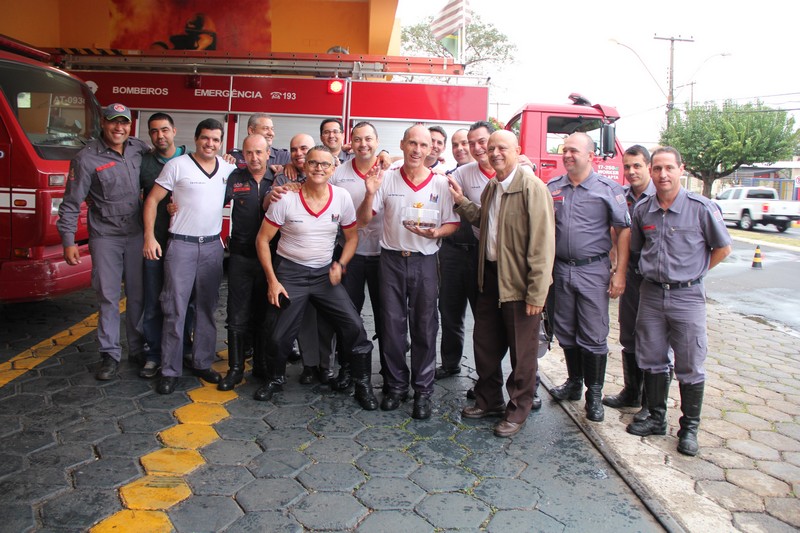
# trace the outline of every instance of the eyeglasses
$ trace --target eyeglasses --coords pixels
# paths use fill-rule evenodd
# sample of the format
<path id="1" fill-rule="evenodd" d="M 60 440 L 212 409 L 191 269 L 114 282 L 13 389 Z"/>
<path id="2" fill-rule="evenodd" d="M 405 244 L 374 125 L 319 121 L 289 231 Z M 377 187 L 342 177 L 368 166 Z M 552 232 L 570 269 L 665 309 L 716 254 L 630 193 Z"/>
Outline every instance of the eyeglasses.
<path id="1" fill-rule="evenodd" d="M 332 163 L 331 162 L 321 161 L 309 160 L 305 162 L 308 166 L 312 168 L 319 167 L 325 170 L 329 169 L 332 165 Z"/>
<path id="2" fill-rule="evenodd" d="M 333 135 L 337 135 L 342 133 L 342 131 L 337 129 L 335 130 L 326 130 L 322 131 L 322 135 L 324 136 Z"/>

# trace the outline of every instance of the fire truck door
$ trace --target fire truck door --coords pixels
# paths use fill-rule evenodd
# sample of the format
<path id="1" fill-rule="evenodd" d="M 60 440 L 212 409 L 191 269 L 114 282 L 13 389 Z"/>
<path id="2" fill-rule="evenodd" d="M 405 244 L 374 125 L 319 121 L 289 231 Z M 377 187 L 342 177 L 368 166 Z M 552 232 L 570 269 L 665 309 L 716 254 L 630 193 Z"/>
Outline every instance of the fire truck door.
<path id="1" fill-rule="evenodd" d="M 11 145 L 9 135 L 1 117 L 0 119 L 0 259 L 6 259 L 10 258 L 11 243 L 11 215 L 10 211 L 11 193 L 11 174 L 10 170 L 11 164 Z"/>

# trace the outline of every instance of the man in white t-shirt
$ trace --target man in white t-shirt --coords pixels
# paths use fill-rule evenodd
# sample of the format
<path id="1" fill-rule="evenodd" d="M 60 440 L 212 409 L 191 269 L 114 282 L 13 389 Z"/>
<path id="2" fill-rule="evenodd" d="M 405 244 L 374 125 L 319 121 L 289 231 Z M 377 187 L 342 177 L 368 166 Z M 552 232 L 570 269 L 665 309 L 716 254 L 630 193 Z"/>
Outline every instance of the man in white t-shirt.
<path id="1" fill-rule="evenodd" d="M 223 125 L 212 118 L 199 122 L 195 132 L 196 152 L 171 159 L 164 168 L 144 204 L 144 254 L 147 259 L 164 259 L 164 286 L 161 297 L 164 320 L 162 336 L 162 376 L 156 391 L 162 394 L 172 394 L 182 371 L 183 334 L 188 302 L 193 293 L 195 297 L 195 331 L 192 351 L 194 374 L 209 382 L 218 383 L 221 376 L 210 367 L 216 356 L 216 323 L 214 314 L 219 298 L 219 288 L 223 273 L 222 265 L 224 250 L 220 238 L 222 215 L 227 179 L 236 166 L 225 162 L 218 154 L 223 139 Z M 171 191 L 175 203 L 180 206 L 171 223 L 169 243 L 165 254 L 155 237 L 154 228 L 157 205 Z"/>
<path id="2" fill-rule="evenodd" d="M 367 337 L 362 321 L 341 281 L 358 243 L 355 211 L 351 197 L 346 190 L 327 183 L 335 168 L 335 158 L 325 146 L 319 145 L 307 151 L 305 162 L 306 179 L 298 191 L 288 192 L 269 206 L 256 241 L 258 255 L 267 277 L 269 302 L 278 308 L 270 343 L 266 384 L 257 390 L 255 400 L 268 401 L 285 385 L 285 370 L 292 343 L 300 328 L 301 319 L 308 305 L 312 305 L 320 316 L 333 326 L 341 342 L 340 350 L 351 362 L 356 401 L 366 410 L 377 410 L 378 404 L 371 387 L 371 361 L 372 343 Z M 346 238 L 339 261 L 331 261 L 340 227 Z M 281 235 L 274 264 L 269 244 L 280 228 Z"/>
<path id="3" fill-rule="evenodd" d="M 446 177 L 432 172 L 423 164 L 431 149 L 431 134 L 425 126 L 415 125 L 406 130 L 400 145 L 404 155 L 404 164 L 400 169 L 384 173 L 375 168 L 367 175 L 365 197 L 358 209 L 359 226 L 367 226 L 375 214 L 384 213 L 384 222 L 380 240 L 381 250 L 380 259 L 382 332 L 387 368 L 388 390 L 381 403 L 382 410 L 395 410 L 408 396 L 409 381 L 415 392 L 412 418 L 430 419 L 436 356 L 436 340 L 438 328 L 437 304 L 438 286 L 437 255 L 440 239 L 455 232 L 461 219 L 453 213 L 453 202 Z M 432 210 L 439 218 L 426 228 L 411 218 L 405 208 Z M 410 329 L 411 342 L 411 376 L 405 358 L 407 335 Z"/>

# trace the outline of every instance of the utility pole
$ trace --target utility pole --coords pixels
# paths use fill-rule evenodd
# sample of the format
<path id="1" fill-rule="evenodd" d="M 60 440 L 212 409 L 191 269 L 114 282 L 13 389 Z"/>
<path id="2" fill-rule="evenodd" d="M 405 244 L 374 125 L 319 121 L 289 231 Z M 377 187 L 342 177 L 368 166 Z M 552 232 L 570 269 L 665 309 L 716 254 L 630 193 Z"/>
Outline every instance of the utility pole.
<path id="1" fill-rule="evenodd" d="M 670 60 L 668 81 L 669 85 L 669 89 L 667 105 L 667 116 L 674 107 L 674 45 L 676 41 L 681 42 L 694 42 L 693 37 L 683 38 L 681 36 L 675 37 L 660 37 L 655 34 L 654 39 L 659 40 L 670 40 Z"/>

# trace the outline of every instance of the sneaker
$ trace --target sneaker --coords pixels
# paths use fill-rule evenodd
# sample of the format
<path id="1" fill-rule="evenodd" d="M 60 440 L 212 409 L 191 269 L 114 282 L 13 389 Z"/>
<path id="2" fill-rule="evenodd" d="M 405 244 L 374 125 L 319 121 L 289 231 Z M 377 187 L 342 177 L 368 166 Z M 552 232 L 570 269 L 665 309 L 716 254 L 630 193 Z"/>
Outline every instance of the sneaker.
<path id="1" fill-rule="evenodd" d="M 151 379 L 157 375 L 160 369 L 160 365 L 155 361 L 147 361 L 144 366 L 139 373 L 139 377 L 147 379 Z"/>

